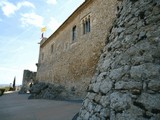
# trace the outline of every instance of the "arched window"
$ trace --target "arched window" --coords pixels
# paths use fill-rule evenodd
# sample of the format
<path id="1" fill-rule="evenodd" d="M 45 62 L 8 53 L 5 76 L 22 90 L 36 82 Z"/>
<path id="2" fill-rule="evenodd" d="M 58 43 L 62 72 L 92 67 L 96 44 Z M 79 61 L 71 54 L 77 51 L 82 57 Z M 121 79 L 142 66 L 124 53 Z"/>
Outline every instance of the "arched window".
<path id="1" fill-rule="evenodd" d="M 75 25 L 72 29 L 72 41 L 75 41 L 76 37 L 76 27 Z"/>
<path id="2" fill-rule="evenodd" d="M 89 15 L 87 19 L 86 17 L 84 21 L 83 19 L 83 34 L 85 34 L 89 32 L 90 32 L 91 29 L 90 24 L 90 17 Z"/>

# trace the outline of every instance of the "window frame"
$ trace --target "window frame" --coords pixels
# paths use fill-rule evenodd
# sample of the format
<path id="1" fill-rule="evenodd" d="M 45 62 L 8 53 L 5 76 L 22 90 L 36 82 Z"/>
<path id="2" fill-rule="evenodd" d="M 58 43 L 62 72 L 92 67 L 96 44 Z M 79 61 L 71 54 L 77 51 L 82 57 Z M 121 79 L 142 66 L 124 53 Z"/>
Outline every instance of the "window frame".
<path id="1" fill-rule="evenodd" d="M 75 24 L 72 28 L 72 42 L 75 42 L 77 37 L 77 26 Z"/>
<path id="2" fill-rule="evenodd" d="M 87 34 L 87 33 L 91 32 L 91 28 L 90 15 L 89 15 L 83 19 L 82 24 L 83 30 L 83 34 Z"/>

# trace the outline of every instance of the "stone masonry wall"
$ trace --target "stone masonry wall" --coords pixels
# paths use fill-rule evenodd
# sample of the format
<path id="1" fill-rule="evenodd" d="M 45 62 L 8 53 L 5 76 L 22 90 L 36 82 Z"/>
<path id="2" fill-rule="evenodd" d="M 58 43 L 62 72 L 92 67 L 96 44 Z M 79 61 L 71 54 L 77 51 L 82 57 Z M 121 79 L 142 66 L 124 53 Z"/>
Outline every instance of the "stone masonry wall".
<path id="1" fill-rule="evenodd" d="M 35 82 L 36 78 L 36 72 L 33 72 L 29 70 L 24 70 L 23 75 L 22 87 L 20 91 L 18 92 L 21 93 L 27 93 L 28 89 L 29 90 L 31 82 L 33 84 Z"/>
<path id="2" fill-rule="evenodd" d="M 88 88 L 88 93 L 84 101 L 77 120 L 149 120 L 160 120 L 160 0 L 123 0 L 121 6 L 117 7 L 118 12 L 116 22 L 115 20 L 114 25 L 110 32 L 111 32 L 106 41 L 106 45 L 100 57 L 99 63 L 97 67 L 96 72 Z"/>
<path id="3" fill-rule="evenodd" d="M 109 31 L 112 26 L 113 21 L 116 17 L 116 9 L 119 2 L 116 0 L 87 0 L 81 7 L 77 9 L 66 22 L 62 25 L 63 27 L 58 28 L 58 32 L 53 33 L 46 41 L 45 43 L 41 44 L 40 49 L 40 53 L 38 65 L 37 75 L 36 79 L 41 82 L 56 84 L 64 86 L 71 93 L 74 88 L 75 96 L 83 99 L 86 94 L 86 90 L 93 75 L 94 75 L 97 64 L 102 50 L 105 44 L 105 40 L 107 35 Z M 88 18 L 86 17 L 90 17 L 90 27 L 91 31 L 85 34 L 83 32 L 83 21 Z M 72 30 L 75 25 L 76 27 L 76 38 L 74 42 L 72 40 Z"/>

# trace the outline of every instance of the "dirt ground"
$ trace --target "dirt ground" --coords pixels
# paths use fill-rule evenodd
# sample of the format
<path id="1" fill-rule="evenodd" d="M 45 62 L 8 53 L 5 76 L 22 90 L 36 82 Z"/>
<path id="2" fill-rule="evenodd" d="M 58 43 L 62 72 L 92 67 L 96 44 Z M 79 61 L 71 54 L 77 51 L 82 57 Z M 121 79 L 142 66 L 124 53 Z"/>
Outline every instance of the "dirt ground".
<path id="1" fill-rule="evenodd" d="M 42 100 L 37 99 L 32 100 L 28 100 L 28 94 L 19 94 L 15 92 L 16 93 L 12 93 L 4 94 L 4 95 L 0 97 L 0 120 L 72 120 L 73 116 L 78 112 L 81 106 L 81 103 L 74 102 L 47 100 Z"/>

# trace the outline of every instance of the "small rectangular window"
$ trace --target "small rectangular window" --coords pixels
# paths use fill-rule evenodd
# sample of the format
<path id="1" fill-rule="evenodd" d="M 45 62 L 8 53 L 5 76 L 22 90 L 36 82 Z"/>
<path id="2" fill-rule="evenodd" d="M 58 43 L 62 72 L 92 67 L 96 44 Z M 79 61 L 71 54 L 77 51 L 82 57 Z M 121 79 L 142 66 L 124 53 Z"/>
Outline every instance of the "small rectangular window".
<path id="1" fill-rule="evenodd" d="M 53 43 L 51 46 L 51 53 L 53 53 Z"/>
<path id="2" fill-rule="evenodd" d="M 72 41 L 75 41 L 76 37 L 76 27 L 75 25 L 72 29 Z"/>
<path id="3" fill-rule="evenodd" d="M 87 33 L 86 32 L 85 22 L 83 20 L 83 34 Z"/>

